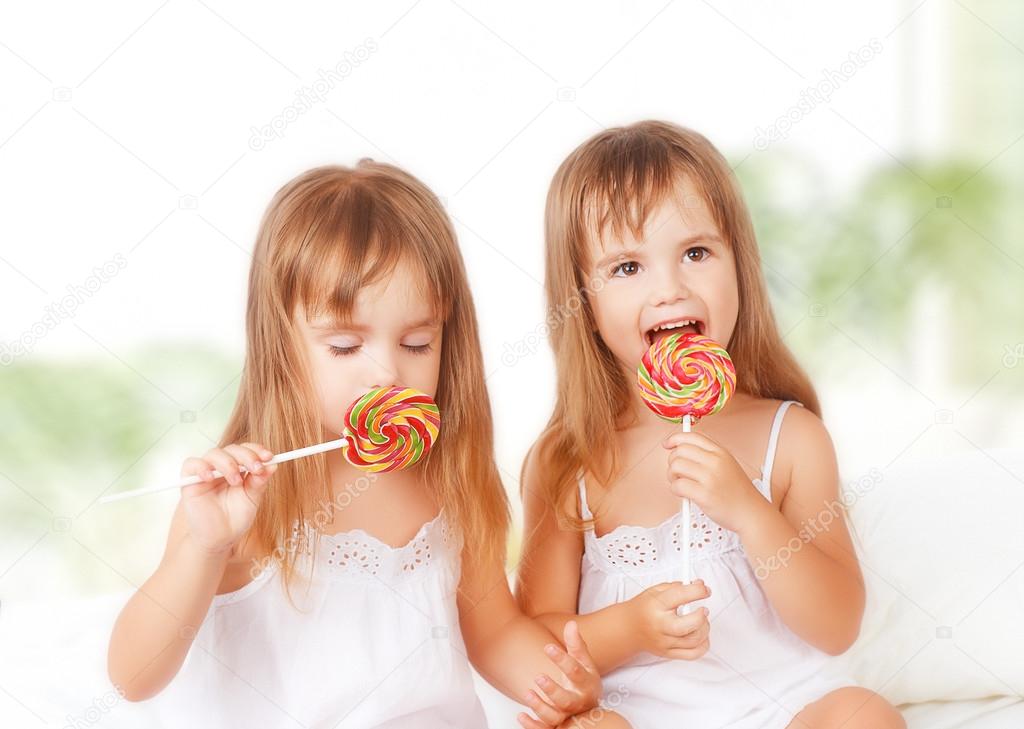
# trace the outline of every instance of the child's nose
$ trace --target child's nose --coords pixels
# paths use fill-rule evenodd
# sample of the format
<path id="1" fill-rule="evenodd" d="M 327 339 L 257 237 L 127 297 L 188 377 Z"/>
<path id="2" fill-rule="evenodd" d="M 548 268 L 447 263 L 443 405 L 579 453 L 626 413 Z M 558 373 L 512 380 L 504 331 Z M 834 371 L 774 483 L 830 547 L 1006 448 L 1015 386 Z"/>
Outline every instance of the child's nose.
<path id="1" fill-rule="evenodd" d="M 652 291 L 652 305 L 670 304 L 676 301 L 689 298 L 690 291 L 682 275 L 676 271 L 663 270 L 656 275 Z"/>
<path id="2" fill-rule="evenodd" d="M 370 388 L 382 388 L 391 387 L 400 383 L 394 360 L 385 353 L 367 353 L 368 370 L 365 375 L 366 381 Z"/>

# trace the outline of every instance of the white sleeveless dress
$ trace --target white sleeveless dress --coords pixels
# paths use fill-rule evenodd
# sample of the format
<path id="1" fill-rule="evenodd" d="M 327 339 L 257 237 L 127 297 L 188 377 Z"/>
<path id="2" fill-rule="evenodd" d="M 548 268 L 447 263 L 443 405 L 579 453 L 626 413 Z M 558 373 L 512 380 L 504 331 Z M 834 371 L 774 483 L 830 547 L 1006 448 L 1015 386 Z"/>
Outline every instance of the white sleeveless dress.
<path id="1" fill-rule="evenodd" d="M 461 541 L 442 513 L 424 525 L 407 545 L 395 549 L 360 530 L 322 537 L 314 547 L 310 538 L 299 550 L 301 560 L 317 559 L 313 581 L 299 580 L 291 593 L 301 612 L 288 602 L 276 562 L 262 569 L 254 580 L 236 592 L 216 596 L 177 677 L 154 701 L 164 727 L 177 729 L 245 727 L 335 729 L 478 729 L 488 726 L 473 684 L 456 608 Z M 297 527 L 292 534 L 301 546 Z"/>
<path id="2" fill-rule="evenodd" d="M 710 597 L 690 604 L 710 608 L 710 650 L 696 661 L 668 660 L 645 652 L 604 677 L 604 704 L 614 708 L 637 729 L 675 727 L 753 729 L 784 729 L 803 708 L 833 690 L 855 682 L 831 669 L 830 656 L 802 640 L 783 623 L 760 586 L 737 534 L 713 522 L 695 503 L 691 502 L 691 559 L 693 580 L 702 579 L 712 592 Z M 591 527 L 585 534 L 585 551 L 582 560 L 578 612 L 582 615 L 630 599 L 657 583 L 682 580 L 681 517 L 678 513 L 655 528 L 622 526 L 598 538 Z M 773 422 L 761 478 L 752 481 L 764 498 L 771 500 L 770 479 L 782 418 L 793 401 L 782 402 Z M 592 518 L 582 473 L 578 477 L 581 514 L 586 520 Z"/>

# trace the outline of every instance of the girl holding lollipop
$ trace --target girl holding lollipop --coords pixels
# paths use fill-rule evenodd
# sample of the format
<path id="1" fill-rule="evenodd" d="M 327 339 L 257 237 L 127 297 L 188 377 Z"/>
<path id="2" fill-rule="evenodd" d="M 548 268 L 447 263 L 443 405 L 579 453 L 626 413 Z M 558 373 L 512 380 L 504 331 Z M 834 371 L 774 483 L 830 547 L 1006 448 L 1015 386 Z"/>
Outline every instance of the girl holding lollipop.
<path id="1" fill-rule="evenodd" d="M 484 727 L 486 722 L 472 684 L 469 663 L 504 693 L 530 706 L 537 718 L 520 713 L 520 724 L 532 728 L 554 726 L 596 705 L 602 685 L 574 623 L 562 627 L 567 653 L 546 629 L 523 615 L 514 602 L 503 570 L 508 506 L 492 456 L 492 429 L 473 305 L 453 229 L 437 199 L 421 182 L 395 167 L 363 160 L 355 168 L 323 167 L 302 174 L 276 193 L 260 226 L 249 277 L 246 360 L 236 406 L 217 447 L 184 463 L 181 475 L 203 479 L 182 489 L 161 564 L 121 611 L 109 643 L 109 674 L 130 701 L 146 699 L 167 689 L 158 704 L 173 726 L 236 727 Z M 412 469 L 366 473 L 351 465 L 352 455 L 335 450 L 314 458 L 264 465 L 274 453 L 339 437 L 351 424 L 342 423 L 345 407 L 369 390 L 394 386 L 413 388 L 435 399 L 443 419 L 439 440 Z M 599 724 L 624 726 L 609 714 Z"/>
<path id="2" fill-rule="evenodd" d="M 771 312 L 750 217 L 726 160 L 703 136 L 672 124 L 650 121 L 604 131 L 581 145 L 560 166 L 551 185 L 546 210 L 546 293 L 553 312 L 576 299 L 579 315 L 565 318 L 551 332 L 558 383 L 555 412 L 524 463 L 522 489 L 526 516 L 524 553 L 516 593 L 522 608 L 555 631 L 576 620 L 622 716 L 637 729 L 660 727 L 904 727 L 900 714 L 880 696 L 823 671 L 829 655 L 844 653 L 858 635 L 865 599 L 862 576 L 842 513 L 829 521 L 821 517 L 839 502 L 837 465 L 813 387 L 782 341 Z M 637 386 L 637 366 L 649 348 L 677 334 L 699 334 L 725 344 L 735 365 L 736 391 L 723 408 L 699 421 L 689 433 L 659 418 L 646 405 Z M 686 530 L 680 520 L 679 498 L 689 499 L 693 510 Z M 684 550 L 696 581 L 682 584 Z"/>

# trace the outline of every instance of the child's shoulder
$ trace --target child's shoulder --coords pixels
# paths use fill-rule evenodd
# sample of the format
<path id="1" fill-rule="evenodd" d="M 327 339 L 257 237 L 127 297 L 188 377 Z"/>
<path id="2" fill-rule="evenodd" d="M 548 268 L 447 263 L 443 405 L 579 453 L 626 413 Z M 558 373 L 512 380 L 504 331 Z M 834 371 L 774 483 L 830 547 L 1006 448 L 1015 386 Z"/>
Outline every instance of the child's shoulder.
<path id="1" fill-rule="evenodd" d="M 561 459 L 564 454 L 560 453 L 560 445 L 559 432 L 554 428 L 549 426 L 542 431 L 530 446 L 524 458 L 522 468 L 522 476 L 526 478 L 540 476 L 545 464 L 550 464 Z"/>
<path id="2" fill-rule="evenodd" d="M 565 485 L 557 481 L 559 475 L 576 483 L 577 472 L 567 473 L 560 468 L 566 463 L 565 455 L 559 452 L 556 436 L 551 428 L 547 428 L 538 437 L 529 448 L 523 460 L 520 476 L 520 495 L 524 502 L 543 504 L 546 509 L 556 505 L 556 512 L 566 509 L 574 511 L 576 502 L 576 488 L 560 488 Z"/>
<path id="3" fill-rule="evenodd" d="M 779 426 L 771 479 L 773 486 L 773 501 L 777 503 L 782 500 L 796 481 L 810 474 L 818 476 L 834 472 L 836 467 L 834 446 L 825 424 L 816 413 L 795 403 L 786 409 Z M 774 424 L 776 417 L 785 401 L 771 398 L 758 398 L 749 406 L 757 411 L 757 417 L 765 423 Z"/>
<path id="4" fill-rule="evenodd" d="M 821 418 L 812 411 L 793 400 L 794 404 L 787 408 L 780 427 L 780 445 L 783 434 L 788 441 L 805 444 L 810 451 L 826 446 L 831 450 L 831 440 L 826 427 Z M 784 401 L 778 400 L 773 400 L 773 409 L 777 411 Z"/>
<path id="5" fill-rule="evenodd" d="M 807 438 L 818 439 L 829 436 L 827 430 L 820 417 L 797 401 L 787 401 L 794 403 L 787 407 L 780 426 L 780 435 L 785 434 L 788 439 L 800 439 Z M 747 416 L 752 419 L 773 424 L 786 400 L 758 397 L 746 395 L 741 402 L 736 414 Z"/>

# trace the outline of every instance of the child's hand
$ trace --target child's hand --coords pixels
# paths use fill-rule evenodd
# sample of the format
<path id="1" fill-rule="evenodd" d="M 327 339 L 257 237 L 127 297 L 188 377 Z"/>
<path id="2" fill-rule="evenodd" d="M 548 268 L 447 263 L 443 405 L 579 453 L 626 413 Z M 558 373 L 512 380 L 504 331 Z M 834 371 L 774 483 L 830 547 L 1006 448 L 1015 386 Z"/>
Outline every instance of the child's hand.
<path id="1" fill-rule="evenodd" d="M 670 489 L 678 497 L 691 499 L 714 521 L 723 527 L 740 534 L 759 522 L 758 515 L 768 505 L 768 501 L 760 494 L 734 457 L 724 448 L 704 434 L 679 432 L 663 441 L 663 447 L 670 450 L 668 472 Z"/>
<path id="2" fill-rule="evenodd" d="M 211 449 L 201 458 L 187 458 L 182 467 L 181 476 L 199 475 L 204 481 L 182 488 L 182 498 L 191 536 L 200 546 L 211 552 L 222 552 L 231 548 L 248 530 L 253 522 L 260 502 L 270 477 L 277 468 L 277 464 L 265 466 L 261 463 L 274 457 L 270 451 L 256 443 L 237 444 Z M 225 475 L 217 479 L 211 472 L 215 469 Z M 249 473 L 240 473 L 240 464 L 247 469 Z"/>
<path id="3" fill-rule="evenodd" d="M 547 729 L 558 726 L 569 717 L 596 707 L 603 692 L 600 675 L 581 636 L 576 621 L 568 621 L 564 626 L 563 639 L 568 653 L 553 643 L 545 648 L 548 658 L 561 670 L 567 680 L 565 684 L 557 683 L 545 674 L 535 679 L 541 693 L 531 690 L 526 697 L 526 704 L 537 714 L 538 720 L 525 713 L 518 714 L 519 724 L 527 729 Z"/>
<path id="4" fill-rule="evenodd" d="M 658 656 L 671 659 L 696 660 L 705 654 L 709 648 L 709 625 L 706 609 L 702 607 L 684 615 L 677 615 L 677 608 L 683 604 L 706 598 L 710 595 L 710 590 L 700 579 L 688 585 L 678 582 L 662 583 L 649 588 L 627 602 L 632 617 L 631 626 L 637 636 L 643 650 Z"/>

